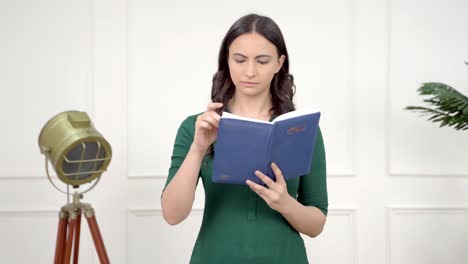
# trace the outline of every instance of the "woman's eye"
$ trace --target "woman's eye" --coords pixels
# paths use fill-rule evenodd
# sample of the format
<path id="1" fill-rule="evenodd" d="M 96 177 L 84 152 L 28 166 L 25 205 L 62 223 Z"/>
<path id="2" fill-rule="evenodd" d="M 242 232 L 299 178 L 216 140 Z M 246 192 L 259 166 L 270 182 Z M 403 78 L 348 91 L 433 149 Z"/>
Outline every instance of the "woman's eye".
<path id="1" fill-rule="evenodd" d="M 269 61 L 256 61 L 261 64 L 265 64 L 269 63 Z M 244 60 L 235 60 L 235 62 L 240 63 L 242 63 L 246 61 Z"/>

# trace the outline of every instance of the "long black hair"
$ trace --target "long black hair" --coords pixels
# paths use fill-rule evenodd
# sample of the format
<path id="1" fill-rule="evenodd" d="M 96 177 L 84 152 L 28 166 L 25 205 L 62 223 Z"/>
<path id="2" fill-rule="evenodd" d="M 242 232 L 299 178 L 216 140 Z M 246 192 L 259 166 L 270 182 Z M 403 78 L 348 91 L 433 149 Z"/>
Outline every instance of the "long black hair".
<path id="1" fill-rule="evenodd" d="M 274 76 L 271 82 L 270 89 L 272 108 L 269 110 L 276 116 L 295 110 L 293 99 L 295 92 L 294 78 L 289 72 L 289 59 L 283 35 L 279 27 L 271 18 L 255 14 L 249 14 L 242 17 L 235 22 L 228 31 L 222 42 L 219 52 L 218 61 L 218 70 L 214 75 L 212 82 L 211 98 L 212 102 L 218 102 L 223 103 L 223 107 L 217 110 L 218 114 L 227 109 L 229 100 L 233 97 L 235 90 L 235 86 L 232 80 L 229 71 L 228 60 L 229 49 L 233 41 L 238 37 L 244 34 L 256 32 L 275 45 L 279 57 L 284 54 L 285 58 L 282 67 Z M 208 153 L 213 155 L 213 149 L 212 145 Z"/>

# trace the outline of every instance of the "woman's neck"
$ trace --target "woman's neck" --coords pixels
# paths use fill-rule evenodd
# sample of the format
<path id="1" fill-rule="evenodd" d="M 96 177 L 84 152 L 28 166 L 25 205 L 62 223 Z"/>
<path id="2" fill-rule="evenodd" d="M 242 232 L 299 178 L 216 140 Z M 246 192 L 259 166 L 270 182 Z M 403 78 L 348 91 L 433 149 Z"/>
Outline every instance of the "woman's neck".
<path id="1" fill-rule="evenodd" d="M 244 97 L 234 94 L 233 98 L 229 101 L 228 107 L 231 113 L 242 116 L 252 118 L 264 120 L 268 121 L 270 118 L 272 113 L 269 111 L 272 107 L 271 98 L 269 95 L 265 97 L 254 98 L 250 97 Z"/>

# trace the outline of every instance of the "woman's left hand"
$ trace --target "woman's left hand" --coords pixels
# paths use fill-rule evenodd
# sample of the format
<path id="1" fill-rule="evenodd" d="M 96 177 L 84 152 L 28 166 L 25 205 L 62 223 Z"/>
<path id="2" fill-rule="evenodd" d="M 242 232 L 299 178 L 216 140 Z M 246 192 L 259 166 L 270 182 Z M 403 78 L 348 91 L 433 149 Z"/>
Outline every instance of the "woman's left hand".
<path id="1" fill-rule="evenodd" d="M 288 194 L 286 182 L 279 167 L 275 163 L 271 163 L 272 169 L 276 177 L 276 182 L 274 181 L 263 173 L 259 171 L 255 171 L 255 175 L 261 179 L 268 187 L 268 188 L 261 185 L 255 183 L 249 180 L 246 181 L 246 184 L 255 192 L 267 203 L 269 207 L 277 211 L 282 214 L 286 213 L 291 204 L 295 200 Z"/>

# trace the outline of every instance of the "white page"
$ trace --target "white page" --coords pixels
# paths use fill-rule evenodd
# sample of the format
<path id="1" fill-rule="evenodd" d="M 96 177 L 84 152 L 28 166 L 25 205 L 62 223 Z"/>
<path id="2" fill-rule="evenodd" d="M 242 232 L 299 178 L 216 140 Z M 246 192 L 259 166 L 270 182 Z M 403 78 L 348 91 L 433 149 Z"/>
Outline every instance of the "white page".
<path id="1" fill-rule="evenodd" d="M 261 123 L 272 124 L 279 121 L 290 119 L 295 117 L 302 116 L 319 112 L 318 110 L 312 109 L 297 109 L 299 110 L 292 111 L 279 116 L 272 121 L 267 121 L 251 118 L 241 116 L 226 112 L 223 112 L 221 118 L 226 118 L 242 120 L 256 122 Z"/>
<path id="2" fill-rule="evenodd" d="M 272 121 L 272 123 L 273 123 L 284 120 L 300 116 L 302 116 L 319 112 L 318 110 L 310 109 L 301 109 L 290 112 L 289 112 L 279 116 Z"/>
<path id="3" fill-rule="evenodd" d="M 242 120 L 255 122 L 260 123 L 272 124 L 272 122 L 256 119 L 252 118 L 244 117 L 237 115 L 226 112 L 223 112 L 221 118 L 226 118 Z"/>

